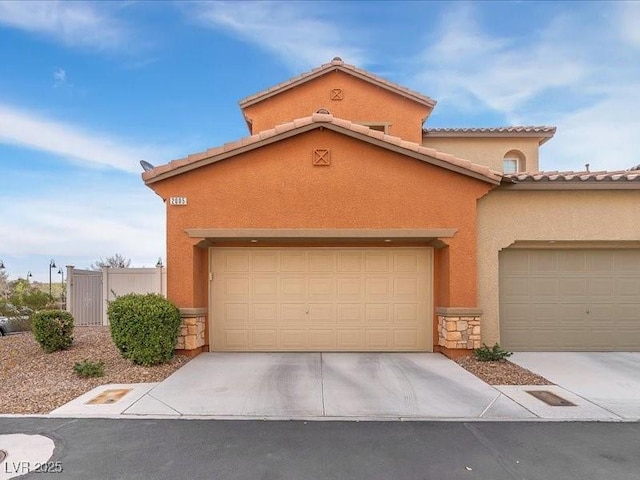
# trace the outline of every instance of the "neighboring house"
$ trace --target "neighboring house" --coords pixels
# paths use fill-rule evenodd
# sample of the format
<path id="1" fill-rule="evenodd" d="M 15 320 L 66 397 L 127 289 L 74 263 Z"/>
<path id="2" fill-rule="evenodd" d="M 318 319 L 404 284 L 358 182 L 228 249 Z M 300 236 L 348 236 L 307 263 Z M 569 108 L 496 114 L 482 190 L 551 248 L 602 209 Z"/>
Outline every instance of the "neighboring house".
<path id="1" fill-rule="evenodd" d="M 331 62 L 239 102 L 251 136 L 146 171 L 142 178 L 167 204 L 168 297 L 180 307 L 185 321 L 177 348 L 192 351 L 440 351 L 452 357 L 484 344 L 500 343 L 513 350 L 640 350 L 640 224 L 637 213 L 640 196 L 640 171 L 538 173 L 538 148 L 556 133 L 553 127 L 521 127 L 454 129 L 422 129 L 437 102 L 429 98 L 335 59 Z"/>

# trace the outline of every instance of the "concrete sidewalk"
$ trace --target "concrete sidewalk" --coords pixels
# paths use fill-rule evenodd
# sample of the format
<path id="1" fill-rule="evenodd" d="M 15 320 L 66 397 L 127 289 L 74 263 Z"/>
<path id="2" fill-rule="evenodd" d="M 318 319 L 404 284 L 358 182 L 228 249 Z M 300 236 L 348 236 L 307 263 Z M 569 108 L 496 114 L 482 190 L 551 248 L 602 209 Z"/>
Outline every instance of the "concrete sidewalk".
<path id="1" fill-rule="evenodd" d="M 200 355 L 159 384 L 102 386 L 55 410 L 53 416 L 118 416 L 130 418 L 145 416 L 203 418 L 339 420 L 533 420 L 537 419 L 572 420 L 600 420 L 619 421 L 625 418 L 559 386 L 490 386 L 440 354 L 358 353 L 209 353 Z M 551 407 L 526 392 L 532 390 L 549 390 L 576 405 L 569 407 Z M 86 403 L 104 391 L 116 389 L 132 389 L 119 400 L 103 405 Z"/>
<path id="2" fill-rule="evenodd" d="M 509 358 L 512 362 L 543 376 L 550 381 L 562 386 L 565 390 L 576 396 L 583 398 L 616 416 L 630 420 L 640 420 L 640 352 L 518 352 Z"/>

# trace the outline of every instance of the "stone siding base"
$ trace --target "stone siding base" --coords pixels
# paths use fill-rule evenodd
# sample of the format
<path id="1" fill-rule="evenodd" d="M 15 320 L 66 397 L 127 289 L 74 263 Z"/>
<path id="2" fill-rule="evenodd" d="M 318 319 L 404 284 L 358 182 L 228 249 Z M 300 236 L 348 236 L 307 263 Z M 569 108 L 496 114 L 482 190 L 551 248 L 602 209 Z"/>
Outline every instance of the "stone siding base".
<path id="1" fill-rule="evenodd" d="M 181 309 L 181 324 L 179 333 L 175 348 L 176 350 L 183 351 L 201 350 L 205 343 L 206 313 L 206 309 Z"/>
<path id="2" fill-rule="evenodd" d="M 439 309 L 436 311 L 438 320 L 438 345 L 448 349 L 465 349 L 469 350 L 481 347 L 481 315 L 475 310 L 466 312 L 462 309 Z"/>

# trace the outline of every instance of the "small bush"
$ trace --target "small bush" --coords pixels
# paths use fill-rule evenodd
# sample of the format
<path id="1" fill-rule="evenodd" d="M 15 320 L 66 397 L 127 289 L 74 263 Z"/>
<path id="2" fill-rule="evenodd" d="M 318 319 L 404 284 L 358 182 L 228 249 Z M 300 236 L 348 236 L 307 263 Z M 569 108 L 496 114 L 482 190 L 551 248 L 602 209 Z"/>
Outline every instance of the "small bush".
<path id="1" fill-rule="evenodd" d="M 474 353 L 477 360 L 485 362 L 488 361 L 501 361 L 512 355 L 512 352 L 509 351 L 502 348 L 496 343 L 493 347 L 489 347 L 485 344 L 480 348 L 474 350 Z"/>
<path id="2" fill-rule="evenodd" d="M 87 359 L 80 362 L 76 362 L 73 367 L 74 371 L 78 376 L 86 378 L 100 377 L 104 376 L 104 368 L 105 364 L 101 361 L 95 362 Z"/>
<path id="3" fill-rule="evenodd" d="M 34 336 L 45 352 L 50 353 L 60 350 L 64 350 L 69 348 L 73 341 L 73 336 L 74 320 L 71 314 L 65 311 L 57 310 L 43 310 L 34 314 L 31 321 L 31 326 Z"/>
<path id="4" fill-rule="evenodd" d="M 172 358 L 180 326 L 180 314 L 178 308 L 162 296 L 158 294 L 127 294 L 119 297 L 109 303 L 108 314 L 112 339 L 124 358 L 129 359 L 137 364 L 149 366 L 167 362 Z"/>

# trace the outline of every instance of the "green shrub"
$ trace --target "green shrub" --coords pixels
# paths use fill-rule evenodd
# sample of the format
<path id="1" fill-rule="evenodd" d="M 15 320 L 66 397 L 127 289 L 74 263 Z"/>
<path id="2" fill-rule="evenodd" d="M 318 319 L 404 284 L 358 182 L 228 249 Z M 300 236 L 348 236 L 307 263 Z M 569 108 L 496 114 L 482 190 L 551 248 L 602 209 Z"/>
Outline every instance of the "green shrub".
<path id="1" fill-rule="evenodd" d="M 78 376 L 88 378 L 96 377 L 100 377 L 104 376 L 104 368 L 105 364 L 101 361 L 95 362 L 87 359 L 80 362 L 76 362 L 73 367 L 74 371 Z"/>
<path id="2" fill-rule="evenodd" d="M 477 360 L 485 362 L 486 361 L 501 361 L 512 355 L 512 352 L 509 351 L 502 348 L 496 343 L 493 347 L 489 347 L 485 344 L 480 348 L 474 350 L 474 353 Z"/>
<path id="3" fill-rule="evenodd" d="M 135 363 L 148 366 L 167 362 L 172 358 L 180 326 L 180 314 L 178 308 L 162 296 L 158 294 L 127 294 L 119 297 L 109 303 L 108 314 L 112 339 L 124 358 L 129 359 Z"/>
<path id="4" fill-rule="evenodd" d="M 31 321 L 31 326 L 34 336 L 45 352 L 50 353 L 60 350 L 64 350 L 69 348 L 73 341 L 73 336 L 74 320 L 72 316 L 69 312 L 58 310 L 43 310 L 34 314 Z"/>

